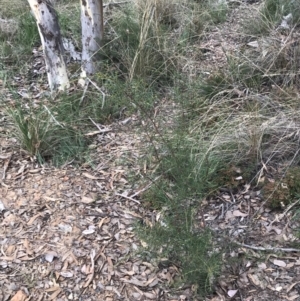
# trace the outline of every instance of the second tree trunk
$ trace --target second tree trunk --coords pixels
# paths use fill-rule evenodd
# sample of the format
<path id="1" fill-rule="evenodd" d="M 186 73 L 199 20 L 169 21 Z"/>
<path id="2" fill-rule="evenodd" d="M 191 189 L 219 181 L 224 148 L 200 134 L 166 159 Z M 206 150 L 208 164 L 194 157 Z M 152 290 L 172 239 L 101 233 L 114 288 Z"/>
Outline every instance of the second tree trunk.
<path id="1" fill-rule="evenodd" d="M 81 0 L 81 15 L 82 37 L 82 70 L 87 74 L 92 74 L 96 72 L 96 65 L 95 54 L 98 52 L 101 45 L 101 41 L 103 38 L 103 5 L 102 0 Z"/>

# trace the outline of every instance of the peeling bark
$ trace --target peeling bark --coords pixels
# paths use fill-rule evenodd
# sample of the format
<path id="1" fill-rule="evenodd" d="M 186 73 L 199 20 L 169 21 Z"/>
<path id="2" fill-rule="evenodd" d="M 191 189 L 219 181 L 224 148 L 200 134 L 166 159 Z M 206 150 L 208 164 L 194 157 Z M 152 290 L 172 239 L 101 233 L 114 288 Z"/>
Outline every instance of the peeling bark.
<path id="1" fill-rule="evenodd" d="M 51 91 L 58 89 L 59 90 L 63 90 L 69 87 L 69 79 L 68 79 L 66 66 L 63 55 L 64 51 L 58 20 L 57 14 L 50 1 L 51 0 L 28 0 L 32 11 L 35 17 L 39 32 L 43 48 L 45 60 L 47 71 L 48 81 Z"/>
<path id="2" fill-rule="evenodd" d="M 103 38 L 103 4 L 102 0 L 81 0 L 81 14 L 82 36 L 82 67 L 83 73 L 88 74 L 92 74 L 96 72 L 95 55 L 101 46 L 101 42 Z"/>

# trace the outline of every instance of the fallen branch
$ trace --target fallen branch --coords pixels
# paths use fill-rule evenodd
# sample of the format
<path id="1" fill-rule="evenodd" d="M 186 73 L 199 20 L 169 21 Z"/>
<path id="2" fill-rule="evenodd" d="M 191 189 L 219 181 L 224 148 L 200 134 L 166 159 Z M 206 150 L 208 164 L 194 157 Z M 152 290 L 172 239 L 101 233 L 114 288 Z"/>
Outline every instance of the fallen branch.
<path id="1" fill-rule="evenodd" d="M 79 103 L 79 107 L 80 107 L 85 97 L 88 87 L 90 82 L 87 80 L 86 79 L 85 83 L 82 97 L 81 98 Z"/>
<path id="2" fill-rule="evenodd" d="M 102 129 L 99 124 L 96 123 L 93 119 L 89 117 L 89 118 L 94 125 L 96 126 L 99 131 L 99 133 L 106 133 L 111 131 L 111 130 L 105 127 Z M 93 134 L 95 134 L 94 132 Z"/>
<path id="3" fill-rule="evenodd" d="M 296 205 L 300 202 L 300 199 L 297 200 L 293 203 L 289 205 L 283 213 L 279 215 L 279 221 L 281 221 L 286 214 Z"/>
<path id="4" fill-rule="evenodd" d="M 106 97 L 105 93 L 101 90 L 102 89 L 98 87 L 96 83 L 95 83 L 89 78 L 86 79 L 102 94 L 102 104 L 101 109 L 103 109 L 105 102 L 105 95 Z"/>
<path id="5" fill-rule="evenodd" d="M 266 248 L 262 247 L 254 246 L 249 245 L 235 241 L 232 242 L 240 246 L 251 249 L 259 251 L 267 251 L 280 252 L 278 251 L 285 252 L 300 252 L 300 249 L 290 248 L 282 248 L 272 247 Z"/>
<path id="6" fill-rule="evenodd" d="M 3 168 L 2 180 L 4 180 L 6 177 L 6 172 L 10 163 L 12 156 L 12 154 L 8 154 L 10 155 L 4 158 L 5 157 L 3 157 L 5 160 Z M 4 184 L 3 182 L 2 184 Z"/>
<path id="7" fill-rule="evenodd" d="M 133 198 L 137 196 L 143 192 L 149 189 L 153 183 L 157 181 L 161 176 L 159 176 L 155 178 L 152 182 L 142 189 L 138 191 L 131 196 L 131 198 Z"/>
<path id="8" fill-rule="evenodd" d="M 140 201 L 136 200 L 133 198 L 129 196 L 127 196 L 123 194 L 116 193 L 116 194 L 114 195 L 119 196 L 126 199 L 130 200 L 137 203 L 137 204 L 141 204 Z"/>

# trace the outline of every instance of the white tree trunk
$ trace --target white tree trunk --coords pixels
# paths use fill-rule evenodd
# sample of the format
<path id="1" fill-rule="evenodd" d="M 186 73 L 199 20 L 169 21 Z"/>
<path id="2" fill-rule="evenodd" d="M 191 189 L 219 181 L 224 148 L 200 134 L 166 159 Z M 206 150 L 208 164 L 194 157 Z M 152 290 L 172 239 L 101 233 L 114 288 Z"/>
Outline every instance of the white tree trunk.
<path id="1" fill-rule="evenodd" d="M 43 48 L 46 66 L 47 71 L 48 81 L 51 91 L 58 89 L 59 90 L 63 90 L 69 87 L 69 81 L 66 66 L 63 55 L 64 51 L 56 12 L 51 4 L 50 0 L 28 0 L 29 3 L 36 20 L 42 44 Z"/>
<path id="2" fill-rule="evenodd" d="M 96 72 L 96 66 L 94 56 L 100 48 L 103 37 L 103 5 L 102 0 L 81 0 L 81 15 L 82 37 L 82 70 L 84 74 L 92 74 Z"/>

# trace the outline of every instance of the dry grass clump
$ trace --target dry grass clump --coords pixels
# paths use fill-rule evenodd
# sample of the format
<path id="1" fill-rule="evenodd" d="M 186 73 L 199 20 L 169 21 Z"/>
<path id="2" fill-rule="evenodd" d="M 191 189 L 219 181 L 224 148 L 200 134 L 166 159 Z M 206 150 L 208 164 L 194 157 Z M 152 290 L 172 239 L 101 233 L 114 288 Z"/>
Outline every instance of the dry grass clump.
<path id="1" fill-rule="evenodd" d="M 278 174 L 275 179 L 271 180 L 267 180 L 263 187 L 262 194 L 266 202 L 266 205 L 274 209 L 281 209 L 285 207 L 290 203 L 296 198 L 299 198 L 300 190 L 300 169 L 299 164 L 295 166 L 291 167 L 282 175 Z"/>
<path id="2" fill-rule="evenodd" d="M 190 134 L 196 149 L 198 145 L 206 145 L 207 153 L 211 156 L 227 162 L 237 162 L 243 166 L 252 165 L 252 169 L 257 172 L 262 164 L 276 164 L 289 160 L 293 165 L 297 163 L 300 148 L 299 119 L 300 109 L 298 100 L 299 96 L 297 91 L 299 86 L 300 54 L 299 32 L 296 28 L 292 28 L 284 32 L 272 30 L 269 36 L 258 37 L 243 47 L 240 53 L 234 55 L 227 55 L 227 69 L 226 67 L 204 79 L 198 79 L 199 83 L 192 90 L 197 92 L 190 93 L 189 104 L 192 109 L 193 120 L 191 124 Z M 253 177 L 256 172 L 252 172 Z"/>
<path id="3" fill-rule="evenodd" d="M 157 1 L 151 0 L 136 0 L 118 8 L 117 7 L 110 12 L 110 16 L 106 35 L 107 40 L 103 48 L 103 53 L 110 63 L 114 63 L 118 72 L 122 73 L 122 76 L 128 77 L 130 81 L 134 78 L 142 78 L 147 79 L 150 83 L 157 82 L 161 84 L 171 80 L 180 70 L 186 60 L 185 55 L 194 39 L 200 39 L 204 29 L 213 23 L 224 21 L 226 17 L 227 7 L 223 4 L 216 4 L 218 1 L 206 1 L 200 2 L 183 0 L 185 1 L 171 0 L 172 1 L 161 0 Z M 118 51 L 122 48 L 122 52 Z"/>
<path id="4" fill-rule="evenodd" d="M 154 1 L 145 1 L 143 8 L 141 8 L 134 2 L 124 5 L 120 8 L 113 9 L 110 13 L 109 23 L 106 27 L 105 39 L 103 49 L 103 58 L 107 61 L 109 65 L 114 65 L 117 72 L 131 81 L 135 78 L 146 78 L 149 76 L 153 79 L 162 75 L 168 72 L 168 67 L 173 67 L 173 56 L 171 55 L 167 58 L 165 52 L 168 50 L 166 46 L 168 39 L 167 35 L 160 34 L 156 34 L 158 29 L 154 25 L 154 20 L 156 9 Z"/>
<path id="5" fill-rule="evenodd" d="M 137 8 L 137 11 L 143 11 L 147 10 L 150 3 L 155 7 L 154 24 L 157 29 L 162 25 L 171 29 L 175 29 L 178 35 L 184 34 L 184 32 L 190 31 L 190 34 L 202 34 L 203 29 L 210 24 L 213 20 L 212 14 L 212 10 L 217 10 L 222 11 L 222 8 L 225 12 L 225 7 L 217 7 L 217 3 L 221 3 L 216 1 L 202 1 L 202 3 L 195 1 L 191 1 L 185 0 L 181 1 L 175 0 L 161 0 L 157 1 L 151 0 L 143 1 L 139 0 L 135 0 L 135 4 Z"/>
<path id="6" fill-rule="evenodd" d="M 27 1 L 21 0 L 1 0 L 0 3 L 0 17 L 4 19 L 8 19 L 15 18 L 23 13 L 25 12 L 23 11 L 29 10 L 29 3 L 28 5 Z"/>
<path id="7" fill-rule="evenodd" d="M 291 32 L 287 35 L 283 35 L 278 32 L 274 31 L 270 36 L 260 38 L 250 44 L 251 45 L 255 45 L 255 47 L 248 49 L 244 55 L 253 62 L 251 63 L 256 66 L 263 72 L 263 76 L 272 84 L 276 84 L 282 87 L 290 86 L 295 84 L 299 84 L 300 56 L 299 32 Z"/>
<path id="8" fill-rule="evenodd" d="M 18 22 L 16 20 L 12 19 L 1 19 L 0 17 L 0 34 L 9 35 L 9 34 L 13 34 L 17 31 L 18 27 Z"/>
<path id="9" fill-rule="evenodd" d="M 270 181 L 266 183 L 265 183 L 262 190 L 262 194 L 266 202 L 266 206 L 267 206 L 273 209 L 277 209 L 284 208 L 291 201 L 291 197 L 290 193 L 289 188 L 286 184 L 281 181 Z"/>
<path id="10" fill-rule="evenodd" d="M 29 7 L 29 5 L 27 5 L 27 1 L 15 0 L 10 1 L 8 0 L 1 0 L 0 3 L 0 35 L 9 36 L 15 34 L 19 27 L 19 21 L 18 23 L 19 18 Z"/>
<path id="11" fill-rule="evenodd" d="M 253 10 L 251 14 L 245 17 L 244 28 L 246 32 L 252 35 L 259 35 L 257 36 L 267 35 L 274 30 L 289 30 L 293 28 L 299 24 L 300 18 L 300 2 L 296 0 L 287 1 L 285 0 L 263 0 L 257 10 Z"/>
<path id="12" fill-rule="evenodd" d="M 226 164 L 233 164 L 242 167 L 242 172 L 247 172 L 249 177 L 254 177 L 259 174 L 259 170 L 263 165 L 269 165 L 276 164 L 287 161 L 296 161 L 296 156 L 300 150 L 300 122 L 298 118 L 300 111 L 290 106 L 285 106 L 280 103 L 281 99 L 273 99 L 266 95 L 253 94 L 248 96 L 231 98 L 223 97 L 213 102 L 205 102 L 201 108 L 201 115 L 195 118 L 190 126 L 188 140 L 193 149 L 192 153 L 195 158 L 195 162 L 199 162 L 195 165 L 196 174 L 201 168 L 204 163 L 203 158 L 208 156 L 214 160 L 223 162 Z M 248 182 L 253 178 L 247 178 Z"/>

